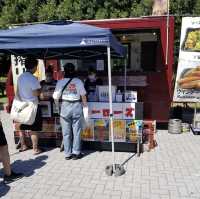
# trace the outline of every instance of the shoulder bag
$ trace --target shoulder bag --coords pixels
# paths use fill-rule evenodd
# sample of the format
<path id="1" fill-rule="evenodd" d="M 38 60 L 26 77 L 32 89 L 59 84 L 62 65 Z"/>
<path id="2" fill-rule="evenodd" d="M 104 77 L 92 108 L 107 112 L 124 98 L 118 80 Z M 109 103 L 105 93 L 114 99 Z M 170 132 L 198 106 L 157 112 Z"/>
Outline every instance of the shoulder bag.
<path id="1" fill-rule="evenodd" d="M 11 118 L 16 122 L 18 122 L 22 124 L 32 125 L 34 123 L 36 116 L 38 106 L 38 102 L 26 101 L 22 101 L 20 97 L 18 91 L 18 87 L 17 89 L 16 94 L 13 101 L 10 114 Z"/>
<path id="2" fill-rule="evenodd" d="M 60 102 L 62 102 L 62 96 L 65 89 L 72 80 L 74 78 L 70 78 L 67 82 L 62 89 L 61 94 L 61 98 Z M 60 113 L 60 108 L 59 101 L 57 105 L 56 101 L 53 102 L 56 104 L 59 115 Z"/>

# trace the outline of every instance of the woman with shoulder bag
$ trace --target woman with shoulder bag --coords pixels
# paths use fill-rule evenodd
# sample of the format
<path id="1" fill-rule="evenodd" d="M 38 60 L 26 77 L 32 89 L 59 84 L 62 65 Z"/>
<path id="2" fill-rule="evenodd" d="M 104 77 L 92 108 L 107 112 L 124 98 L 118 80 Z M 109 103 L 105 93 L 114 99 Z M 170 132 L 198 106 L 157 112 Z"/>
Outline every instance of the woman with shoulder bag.
<path id="1" fill-rule="evenodd" d="M 38 106 L 38 98 L 41 92 L 41 87 L 39 82 L 35 76 L 33 75 L 37 69 L 38 61 L 37 59 L 30 57 L 29 57 L 25 59 L 25 64 L 26 72 L 25 72 L 19 76 L 18 81 L 18 94 L 21 100 L 27 102 L 33 102 L 37 104 Z M 25 124 L 21 124 L 19 128 L 21 129 L 20 134 L 21 150 L 19 151 L 24 151 L 28 148 L 25 143 L 23 131 L 28 130 L 31 132 L 31 137 L 33 148 L 34 155 L 41 154 L 42 150 L 38 148 L 38 132 L 36 131 L 41 131 L 42 129 L 42 124 L 41 111 L 39 105 L 37 108 L 37 112 L 35 118 L 35 120 L 32 125 Z"/>

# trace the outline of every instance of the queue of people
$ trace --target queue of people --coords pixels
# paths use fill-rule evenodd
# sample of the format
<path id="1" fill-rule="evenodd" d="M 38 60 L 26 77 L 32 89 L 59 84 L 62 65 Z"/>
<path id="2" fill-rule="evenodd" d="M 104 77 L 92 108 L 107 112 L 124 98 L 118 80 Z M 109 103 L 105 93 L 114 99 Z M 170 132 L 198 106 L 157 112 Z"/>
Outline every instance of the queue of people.
<path id="1" fill-rule="evenodd" d="M 89 68 L 87 79 L 83 82 L 82 80 L 78 78 L 75 70 L 75 66 L 71 63 L 68 63 L 63 66 L 64 70 L 64 78 L 56 82 L 53 78 L 53 73 L 52 66 L 48 66 L 46 70 L 46 80 L 39 82 L 37 78 L 33 75 L 37 69 L 38 61 L 37 59 L 29 57 L 30 58 L 26 58 L 25 63 L 26 72 L 25 72 L 19 76 L 17 85 L 18 93 L 22 101 L 33 101 L 38 104 L 37 112 L 34 123 L 32 125 L 22 124 L 18 124 L 19 132 L 20 137 L 18 147 L 20 152 L 26 151 L 28 148 L 25 141 L 25 137 L 24 132 L 29 131 L 31 138 L 33 149 L 33 154 L 37 155 L 44 151 L 38 147 L 38 143 L 39 137 L 38 131 L 42 131 L 42 121 L 41 112 L 39 104 L 39 98 L 44 99 L 44 93 L 41 91 L 44 90 L 45 85 L 51 84 L 55 84 L 55 89 L 52 98 L 59 110 L 60 120 L 62 130 L 64 155 L 66 160 L 72 159 L 75 160 L 82 158 L 83 156 L 81 149 L 81 136 L 83 116 L 83 107 L 87 107 L 87 100 L 88 96 L 95 91 L 97 85 L 102 85 L 101 79 L 97 78 L 96 72 L 93 68 Z M 0 127 L 0 156 L 2 160 L 5 172 L 4 179 L 5 182 L 11 181 L 11 182 L 23 176 L 24 175 L 20 173 L 16 173 L 11 170 L 7 143 L 2 127 Z M 60 108 L 59 103 L 62 103 Z"/>

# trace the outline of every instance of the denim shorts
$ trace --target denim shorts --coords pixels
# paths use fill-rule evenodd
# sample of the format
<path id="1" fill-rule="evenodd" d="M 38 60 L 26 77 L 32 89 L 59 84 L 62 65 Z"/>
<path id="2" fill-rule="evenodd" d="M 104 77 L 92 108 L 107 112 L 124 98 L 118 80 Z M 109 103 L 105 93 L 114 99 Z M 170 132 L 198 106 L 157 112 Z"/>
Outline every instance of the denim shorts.
<path id="1" fill-rule="evenodd" d="M 25 130 L 38 131 L 42 131 L 42 123 L 41 110 L 39 105 L 38 107 L 35 120 L 33 124 L 31 125 L 21 124 L 20 126 L 20 130 Z"/>

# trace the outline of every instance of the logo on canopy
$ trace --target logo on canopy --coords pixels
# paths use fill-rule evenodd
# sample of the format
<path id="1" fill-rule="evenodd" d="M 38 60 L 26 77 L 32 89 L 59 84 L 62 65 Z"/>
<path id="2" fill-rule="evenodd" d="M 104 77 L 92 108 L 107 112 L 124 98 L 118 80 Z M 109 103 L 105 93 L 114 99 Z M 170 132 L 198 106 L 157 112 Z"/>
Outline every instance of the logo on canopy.
<path id="1" fill-rule="evenodd" d="M 109 40 L 107 39 L 102 39 L 88 38 L 83 38 L 81 42 L 80 41 L 80 45 L 108 45 L 109 44 Z"/>

